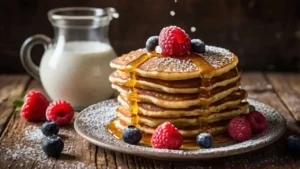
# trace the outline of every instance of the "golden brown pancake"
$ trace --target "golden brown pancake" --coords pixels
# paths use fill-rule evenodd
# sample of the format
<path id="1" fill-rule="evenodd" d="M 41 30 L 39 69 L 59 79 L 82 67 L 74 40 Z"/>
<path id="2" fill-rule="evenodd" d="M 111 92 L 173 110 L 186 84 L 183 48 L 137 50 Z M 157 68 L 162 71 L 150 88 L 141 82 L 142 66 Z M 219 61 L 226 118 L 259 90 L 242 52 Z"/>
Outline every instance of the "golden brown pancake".
<path id="1" fill-rule="evenodd" d="M 136 76 L 136 82 L 135 87 L 136 87 L 144 89 L 160 91 L 170 93 L 196 93 L 205 90 L 211 90 L 217 87 L 224 86 L 237 81 L 240 77 L 240 73 L 234 68 L 227 72 L 222 75 L 214 77 L 210 80 L 210 86 L 203 86 L 206 84 L 202 84 L 202 80 L 199 78 L 190 79 L 184 80 L 176 80 L 168 81 L 157 79 L 141 77 L 142 76 Z M 127 86 L 125 87 L 130 87 L 127 82 L 130 80 L 130 74 L 126 72 L 120 71 L 119 70 L 114 72 L 110 75 L 109 79 L 112 83 Z"/>
<path id="2" fill-rule="evenodd" d="M 140 49 L 121 56 L 111 61 L 110 66 L 117 69 L 122 70 L 130 70 L 135 69 L 136 74 L 145 77 L 164 80 L 182 80 L 196 78 L 209 78 L 220 75 L 236 67 L 238 62 L 238 58 L 234 54 L 227 50 L 222 48 L 211 46 L 206 46 L 206 53 L 202 54 L 193 53 L 177 56 L 164 56 L 160 54 L 156 53 L 147 53 L 145 49 Z"/>
<path id="3" fill-rule="evenodd" d="M 139 114 L 146 116 L 155 117 L 168 117 L 177 118 L 181 117 L 198 116 L 207 116 L 211 114 L 211 113 L 218 112 L 227 108 L 237 107 L 247 96 L 247 94 L 245 90 L 238 90 L 221 100 L 212 104 L 207 108 L 206 107 L 196 106 L 183 109 L 173 109 L 163 108 L 156 105 L 152 103 L 140 102 L 139 101 L 138 106 Z M 122 106 L 128 107 L 129 109 L 129 102 L 128 97 L 123 96 L 119 94 L 118 100 Z"/>
<path id="4" fill-rule="evenodd" d="M 206 93 L 202 93 L 202 95 L 200 99 L 199 97 L 199 93 L 185 94 L 160 92 L 136 88 L 137 94 L 137 99 L 141 102 L 147 102 L 152 103 L 164 108 L 188 108 L 192 106 L 199 106 L 208 105 L 209 102 L 213 103 L 222 99 L 229 95 L 238 89 L 239 89 L 239 85 L 228 85 L 228 88 L 223 90 L 216 90 L 216 92 L 221 91 L 218 93 L 211 92 L 213 96 L 209 97 L 203 95 Z M 129 94 L 131 89 L 129 87 L 121 86 L 116 84 L 112 84 L 112 88 L 115 89 L 125 96 Z"/>
<path id="5" fill-rule="evenodd" d="M 228 121 L 224 121 L 227 123 L 223 124 L 221 123 L 220 125 L 212 126 L 198 126 L 192 127 L 185 129 L 179 129 L 177 130 L 181 133 L 184 138 L 187 138 L 196 137 L 199 133 L 203 132 L 207 132 L 213 134 L 211 135 L 216 135 L 226 133 L 228 129 Z M 156 129 L 145 125 L 140 124 L 138 127 L 141 131 L 142 132 L 146 134 L 153 134 L 155 130 Z M 129 123 L 123 122 L 119 119 L 117 120 L 116 121 L 116 125 L 115 123 L 116 128 L 123 130 L 123 129 L 130 124 L 127 124 Z M 218 124 L 217 122 L 216 124 Z"/>

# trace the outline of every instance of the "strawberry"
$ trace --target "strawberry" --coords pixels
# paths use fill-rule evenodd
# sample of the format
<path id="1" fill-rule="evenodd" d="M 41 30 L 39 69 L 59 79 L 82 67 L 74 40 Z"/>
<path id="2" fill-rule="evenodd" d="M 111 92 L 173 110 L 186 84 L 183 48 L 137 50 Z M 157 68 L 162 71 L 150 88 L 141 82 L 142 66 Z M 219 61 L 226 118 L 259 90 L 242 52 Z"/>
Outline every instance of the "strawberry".
<path id="1" fill-rule="evenodd" d="M 33 91 L 28 92 L 24 98 L 24 102 L 20 100 L 15 100 L 13 101 L 14 105 L 21 107 L 22 106 L 20 113 L 23 118 L 29 121 L 45 121 L 46 119 L 45 113 L 49 103 L 48 99 L 40 92 L 35 90 L 31 90 Z"/>

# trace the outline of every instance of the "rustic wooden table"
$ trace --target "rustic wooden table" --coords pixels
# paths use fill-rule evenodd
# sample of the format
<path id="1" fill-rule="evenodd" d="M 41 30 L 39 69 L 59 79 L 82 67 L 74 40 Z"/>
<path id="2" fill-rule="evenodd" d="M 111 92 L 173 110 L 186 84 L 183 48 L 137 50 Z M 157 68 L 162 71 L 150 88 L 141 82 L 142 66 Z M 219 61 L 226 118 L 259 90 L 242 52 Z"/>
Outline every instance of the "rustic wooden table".
<path id="1" fill-rule="evenodd" d="M 174 168 L 186 168 L 190 169 L 207 168 L 211 169 L 216 168 L 240 169 L 243 168 L 280 168 L 284 169 L 295 168 L 300 168 L 300 155 L 290 154 L 285 148 L 285 139 L 288 135 L 300 132 L 300 127 L 296 125 L 300 118 L 300 74 L 284 73 L 255 73 L 244 73 L 242 83 L 243 87 L 249 92 L 249 98 L 253 98 L 270 105 L 281 112 L 287 121 L 288 128 L 287 132 L 283 138 L 271 145 L 260 150 L 244 154 L 222 158 L 209 160 L 184 162 L 176 161 L 159 161 L 120 153 L 107 150 L 88 143 L 88 142 L 75 133 L 72 123 L 68 126 L 61 128 L 60 135 L 65 143 L 65 148 L 62 155 L 59 159 L 47 158 L 41 149 L 40 142 L 43 137 L 40 131 L 41 123 L 31 123 L 21 118 L 19 113 L 12 104 L 12 99 L 22 98 L 28 90 L 35 89 L 43 91 L 41 84 L 37 81 L 32 79 L 27 75 L 0 75 L 0 133 L 1 137 L 0 146 L 0 169 L 17 168 L 106 168 L 112 169 L 116 168 L 120 169 L 143 168 L 159 168 L 163 169 Z"/>

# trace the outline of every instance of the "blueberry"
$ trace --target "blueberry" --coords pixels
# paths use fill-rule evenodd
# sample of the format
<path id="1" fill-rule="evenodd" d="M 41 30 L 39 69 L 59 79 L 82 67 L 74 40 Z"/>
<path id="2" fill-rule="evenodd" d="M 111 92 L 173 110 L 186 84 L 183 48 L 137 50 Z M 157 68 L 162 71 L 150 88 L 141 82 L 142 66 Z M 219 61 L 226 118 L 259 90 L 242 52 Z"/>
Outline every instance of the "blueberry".
<path id="1" fill-rule="evenodd" d="M 208 148 L 212 147 L 213 142 L 211 134 L 207 133 L 200 133 L 197 137 L 196 141 L 199 146 L 203 148 Z"/>
<path id="2" fill-rule="evenodd" d="M 64 147 L 64 143 L 61 139 L 60 137 L 53 135 L 51 136 L 50 136 L 43 138 L 42 143 L 42 148 L 43 150 L 48 156 L 53 157 L 59 157 L 59 156 L 61 153 Z"/>
<path id="3" fill-rule="evenodd" d="M 127 126 L 127 127 L 123 129 L 122 134 L 122 138 L 124 142 L 129 144 L 136 145 L 138 144 L 142 137 L 142 134 L 140 130 L 134 126 L 132 125 L 131 125 Z"/>
<path id="4" fill-rule="evenodd" d="M 154 51 L 156 47 L 157 45 L 158 47 L 158 43 L 159 37 L 157 36 L 153 36 L 149 38 L 148 39 L 146 42 L 146 48 L 148 52 Z"/>
<path id="5" fill-rule="evenodd" d="M 59 126 L 56 122 L 48 121 L 44 123 L 43 124 L 41 128 L 42 133 L 46 136 L 57 135 L 59 131 Z"/>
<path id="6" fill-rule="evenodd" d="M 288 137 L 286 141 L 286 145 L 289 150 L 293 153 L 298 152 L 300 152 L 300 137 L 295 135 L 292 135 Z"/>
<path id="7" fill-rule="evenodd" d="M 191 51 L 193 51 L 199 53 L 205 53 L 205 46 L 204 42 L 199 39 L 192 39 L 191 42 Z"/>

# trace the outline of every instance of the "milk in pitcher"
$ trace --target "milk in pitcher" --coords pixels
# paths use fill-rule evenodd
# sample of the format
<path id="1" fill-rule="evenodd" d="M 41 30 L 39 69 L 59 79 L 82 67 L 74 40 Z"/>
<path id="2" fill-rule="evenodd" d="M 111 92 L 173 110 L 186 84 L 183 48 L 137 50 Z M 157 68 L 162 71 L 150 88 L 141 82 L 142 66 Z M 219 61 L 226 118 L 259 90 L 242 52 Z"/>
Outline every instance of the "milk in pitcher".
<path id="1" fill-rule="evenodd" d="M 110 60 L 116 56 L 115 52 L 109 44 L 104 43 L 97 41 L 72 41 L 62 45 L 57 44 L 57 47 L 50 47 L 44 54 L 41 61 L 40 72 L 41 81 L 46 91 L 50 96 L 54 100 L 62 99 L 70 102 L 75 109 L 81 109 L 110 97 L 113 93 L 110 83 L 108 79 L 112 70 L 109 65 Z"/>

